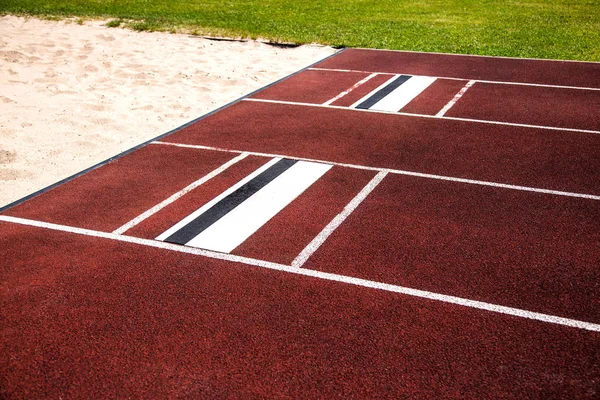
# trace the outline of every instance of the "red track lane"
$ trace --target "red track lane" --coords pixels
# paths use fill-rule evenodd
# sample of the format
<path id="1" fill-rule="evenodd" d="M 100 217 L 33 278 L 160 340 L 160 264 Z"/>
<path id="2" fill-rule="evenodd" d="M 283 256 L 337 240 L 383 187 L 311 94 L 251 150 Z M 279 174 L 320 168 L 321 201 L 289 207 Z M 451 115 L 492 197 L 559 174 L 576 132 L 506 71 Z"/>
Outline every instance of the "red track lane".
<path id="1" fill-rule="evenodd" d="M 359 70 L 363 71 L 397 73 L 457 78 L 470 80 L 474 79 L 499 81 L 600 88 L 600 63 L 594 63 L 540 60 L 517 59 L 440 54 L 386 51 L 379 51 L 356 49 L 349 49 L 316 65 L 317 68 Z"/>
<path id="2" fill-rule="evenodd" d="M 126 232 L 127 235 L 144 238 L 153 239 L 201 207 L 269 161 L 271 159 L 264 157 L 248 156 L 225 170 L 200 186 L 189 192 L 177 200 L 143 221 Z"/>
<path id="3" fill-rule="evenodd" d="M 375 173 L 371 171 L 364 171 L 338 167 L 334 167 L 321 178 L 232 252 L 234 254 L 281 263 L 289 265 L 294 259 L 333 218 L 342 211 L 352 199 L 373 177 Z"/>
<path id="4" fill-rule="evenodd" d="M 164 146 L 146 146 L 113 162 L 92 171 L 4 212 L 8 215 L 98 230 L 112 231 L 203 176 L 231 159 L 235 155 L 208 151 L 173 148 L 165 149 Z"/>
<path id="5" fill-rule="evenodd" d="M 600 195 L 600 158 L 597 150 L 600 144 L 600 135 L 476 123 L 399 115 L 364 112 L 359 111 L 243 101 L 163 139 L 167 142 L 195 144 L 251 151 L 264 152 L 379 167 L 401 169 L 427 173 L 582 193 Z"/>
<path id="6" fill-rule="evenodd" d="M 394 75 L 378 75 L 372 78 L 368 81 L 350 92 L 346 95 L 335 101 L 331 104 L 335 106 L 341 106 L 348 107 L 355 103 L 375 89 L 390 79 Z M 340 72 L 328 72 L 339 76 Z"/>
<path id="7" fill-rule="evenodd" d="M 321 104 L 326 102 L 352 86 L 369 75 L 368 73 L 350 73 L 342 74 L 325 71 L 317 71 L 307 70 L 291 77 L 252 96 L 254 98 L 291 101 Z"/>
<path id="8" fill-rule="evenodd" d="M 600 131 L 600 91 L 593 91 L 574 89 L 565 89 L 511 85 L 502 85 L 482 83 L 475 83 L 447 113 L 447 116 L 490 120 L 539 125 L 595 130 Z"/>
<path id="9" fill-rule="evenodd" d="M 597 296 L 600 279 L 600 252 L 598 246 L 600 242 L 600 203 L 596 201 L 511 191 L 494 188 L 427 180 L 402 176 L 388 176 L 303 267 L 310 268 L 518 308 L 593 322 L 600 323 L 600 301 Z"/>
<path id="10" fill-rule="evenodd" d="M 10 224 L 0 223 L 0 255 L 4 261 L 0 266 L 0 353 L 0 393 L 3 398 L 317 398 L 596 398 L 600 390 L 600 335 L 596 333 L 352 286 L 136 245 Z"/>
<path id="11" fill-rule="evenodd" d="M 459 80 L 436 79 L 425 91 L 415 98 L 402 109 L 401 112 L 430 115 L 435 115 L 446 106 L 467 83 L 469 81 Z"/>

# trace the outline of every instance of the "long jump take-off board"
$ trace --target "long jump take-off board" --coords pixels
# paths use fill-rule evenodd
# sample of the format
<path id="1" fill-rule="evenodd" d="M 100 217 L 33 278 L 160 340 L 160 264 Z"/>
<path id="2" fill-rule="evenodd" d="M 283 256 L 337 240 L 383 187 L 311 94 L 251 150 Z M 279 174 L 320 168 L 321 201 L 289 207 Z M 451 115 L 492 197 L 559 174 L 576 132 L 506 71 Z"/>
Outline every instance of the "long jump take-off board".
<path id="1" fill-rule="evenodd" d="M 600 63 L 590 63 L 348 49 L 191 123 L 0 210 L 0 398 L 508 398 L 598 398 L 600 394 Z"/>

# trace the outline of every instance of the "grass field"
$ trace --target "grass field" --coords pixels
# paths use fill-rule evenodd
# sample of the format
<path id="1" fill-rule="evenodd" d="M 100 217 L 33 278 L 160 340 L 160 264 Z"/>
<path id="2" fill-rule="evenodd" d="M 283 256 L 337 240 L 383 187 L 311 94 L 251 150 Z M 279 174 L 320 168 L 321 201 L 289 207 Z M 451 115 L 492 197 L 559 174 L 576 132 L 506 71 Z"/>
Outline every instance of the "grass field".
<path id="1" fill-rule="evenodd" d="M 139 30 L 160 30 L 232 37 L 259 38 L 282 42 L 305 43 L 314 42 L 336 46 L 380 48 L 507 56 L 600 61 L 600 0 L 582 1 L 535 0 L 527 1 L 464 0 L 444 1 L 358 0 L 233 0 L 227 1 L 209 0 L 0 0 L 0 13 L 24 14 L 45 17 L 92 17 L 113 18 L 111 26 L 126 25 Z"/>

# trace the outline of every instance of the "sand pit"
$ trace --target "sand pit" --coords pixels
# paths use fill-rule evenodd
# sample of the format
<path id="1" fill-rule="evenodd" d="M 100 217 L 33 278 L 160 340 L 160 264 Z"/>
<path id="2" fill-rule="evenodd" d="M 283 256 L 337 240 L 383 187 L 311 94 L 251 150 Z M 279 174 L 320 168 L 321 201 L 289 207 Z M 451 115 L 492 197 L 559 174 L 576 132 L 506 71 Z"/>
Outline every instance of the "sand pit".
<path id="1" fill-rule="evenodd" d="M 216 41 L 180 34 L 134 32 L 129 30 L 105 27 L 105 21 L 90 21 L 80 25 L 73 22 L 56 22 L 5 16 L 0 18 L 0 207 L 80 171 L 131 147 L 177 127 L 222 105 L 334 53 L 335 49 L 319 46 L 304 46 L 296 48 L 280 48 L 253 41 L 243 42 Z"/>

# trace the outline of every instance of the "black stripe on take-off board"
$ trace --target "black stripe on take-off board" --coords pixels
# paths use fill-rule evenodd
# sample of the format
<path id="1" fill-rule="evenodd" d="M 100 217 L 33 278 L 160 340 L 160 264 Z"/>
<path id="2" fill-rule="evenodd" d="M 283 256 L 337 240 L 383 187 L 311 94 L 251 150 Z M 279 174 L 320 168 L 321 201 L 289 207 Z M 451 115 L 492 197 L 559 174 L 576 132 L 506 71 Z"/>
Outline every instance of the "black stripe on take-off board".
<path id="1" fill-rule="evenodd" d="M 361 109 L 369 109 L 383 98 L 388 95 L 394 90 L 411 78 L 411 75 L 401 75 L 391 83 L 380 90 L 360 104 L 354 108 Z"/>
<path id="2" fill-rule="evenodd" d="M 222 199 L 217 203 L 183 227 L 163 241 L 184 245 L 198 235 L 251 196 L 261 189 L 295 164 L 298 160 L 282 159 L 236 190 Z"/>

